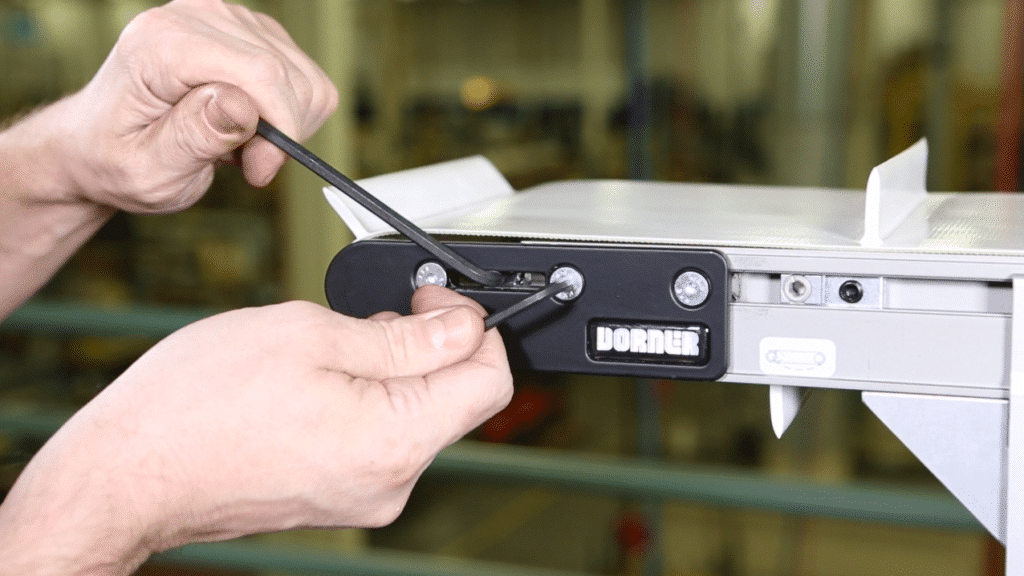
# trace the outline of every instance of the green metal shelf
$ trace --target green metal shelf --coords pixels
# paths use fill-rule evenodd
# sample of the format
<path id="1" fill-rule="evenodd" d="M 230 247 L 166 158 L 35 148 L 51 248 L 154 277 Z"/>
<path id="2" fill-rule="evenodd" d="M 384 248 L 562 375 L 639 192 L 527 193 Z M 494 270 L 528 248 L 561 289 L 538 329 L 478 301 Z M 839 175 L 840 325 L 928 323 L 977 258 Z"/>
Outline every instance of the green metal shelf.
<path id="1" fill-rule="evenodd" d="M 219 310 L 144 306 L 134 306 L 122 309 L 109 309 L 52 301 L 34 300 L 25 304 L 0 323 L 0 331 L 15 332 L 32 332 L 62 335 L 147 336 L 159 338 L 165 336 L 184 326 L 216 313 Z"/>
<path id="2" fill-rule="evenodd" d="M 866 484 L 821 484 L 799 479 L 777 478 L 729 468 L 717 468 L 659 462 L 629 458 L 463 441 L 448 448 L 437 457 L 428 472 L 441 473 L 495 483 L 539 483 L 571 490 L 586 491 L 630 497 L 689 501 L 725 507 L 766 510 L 801 516 L 820 516 L 878 523 L 958 530 L 981 531 L 985 530 L 963 505 L 947 493 L 934 490 L 911 491 Z"/>
<path id="3" fill-rule="evenodd" d="M 726 507 L 758 509 L 804 516 L 821 516 L 879 523 L 959 530 L 984 530 L 970 513 L 950 495 L 931 491 L 918 492 L 858 484 L 829 485 L 794 479 L 772 478 L 749 472 L 646 461 L 638 459 L 465 441 L 461 441 L 441 452 L 428 469 L 427 474 L 443 474 L 492 483 L 519 484 L 542 484 L 569 490 L 594 492 L 629 497 L 692 501 Z M 59 427 L 67 415 L 47 412 L 29 413 L 0 410 L 0 431 L 45 438 Z"/>
<path id="4" fill-rule="evenodd" d="M 392 552 L 384 553 L 333 554 L 319 553 L 293 547 L 267 546 L 257 542 L 236 541 L 213 544 L 191 545 L 155 556 L 150 562 L 158 564 L 196 565 L 214 568 L 274 570 L 313 575 L 406 576 L 493 576 L 497 574 L 504 576 L 594 576 L 588 573 L 553 570 L 481 561 L 469 561 L 456 558 Z"/>

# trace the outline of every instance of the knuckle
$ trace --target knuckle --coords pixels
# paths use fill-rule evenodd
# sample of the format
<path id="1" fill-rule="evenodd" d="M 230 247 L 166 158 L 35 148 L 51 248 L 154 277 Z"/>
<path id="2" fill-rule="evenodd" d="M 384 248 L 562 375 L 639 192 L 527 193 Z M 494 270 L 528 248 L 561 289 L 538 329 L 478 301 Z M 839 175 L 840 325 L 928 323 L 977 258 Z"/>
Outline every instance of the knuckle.
<path id="1" fill-rule="evenodd" d="M 497 412 L 503 409 L 509 405 L 513 397 L 514 393 L 513 379 L 510 372 L 507 372 L 502 375 L 501 382 L 494 406 L 494 412 Z"/>
<path id="2" fill-rule="evenodd" d="M 325 74 L 324 81 L 327 87 L 327 91 L 326 114 L 329 115 L 338 107 L 340 98 L 338 89 Z"/>
<path id="3" fill-rule="evenodd" d="M 271 306 L 272 322 L 277 328 L 279 337 L 278 342 L 289 349 L 312 351 L 323 345 L 318 335 L 322 333 L 321 322 L 318 316 L 319 307 L 313 303 L 299 300 L 276 304 Z"/>
<path id="4" fill-rule="evenodd" d="M 323 121 L 338 108 L 339 100 L 339 93 L 336 87 L 325 74 L 321 74 L 318 78 L 317 100 L 319 104 L 316 111 L 318 115 L 318 121 Z"/>
<path id="5" fill-rule="evenodd" d="M 392 502 L 387 503 L 371 513 L 367 519 L 366 524 L 366 528 L 382 528 L 394 522 L 401 514 L 408 500 L 407 496 L 403 498 L 397 498 Z"/>
<path id="6" fill-rule="evenodd" d="M 318 95 L 313 80 L 303 75 L 298 75 L 294 87 L 302 102 L 306 103 L 307 107 L 311 105 Z"/>
<path id="7" fill-rule="evenodd" d="M 311 80 L 303 75 L 297 73 L 291 80 L 290 87 L 293 94 L 304 117 L 302 121 L 307 121 L 309 111 L 314 108 L 317 94 L 313 84 Z"/>
<path id="8" fill-rule="evenodd" d="M 254 15 L 262 24 L 276 34 L 282 37 L 290 40 L 290 36 L 286 29 L 276 20 L 268 14 L 260 12 L 255 12 Z"/>
<path id="9" fill-rule="evenodd" d="M 181 33 L 183 29 L 179 16 L 165 6 L 158 6 L 143 11 L 134 16 L 122 31 L 115 49 L 122 48 L 124 53 L 128 55 L 134 54 L 140 50 L 150 50 L 154 47 L 165 46 L 174 41 L 173 37 Z"/>
<path id="10" fill-rule="evenodd" d="M 124 30 L 125 35 L 136 35 L 145 36 L 153 32 L 163 30 L 166 26 L 169 19 L 166 8 L 160 7 L 154 7 L 143 11 L 134 16 L 128 26 Z"/>
<path id="11" fill-rule="evenodd" d="M 291 317 L 303 318 L 312 316 L 320 310 L 320 307 L 311 302 L 302 300 L 293 300 L 272 305 L 272 308 Z"/>
<path id="12" fill-rule="evenodd" d="M 508 371 L 502 374 L 481 375 L 481 379 L 489 384 L 488 390 L 482 393 L 469 404 L 461 415 L 459 423 L 462 427 L 460 432 L 464 433 L 476 427 L 508 406 L 513 397 L 514 389 L 511 375 Z"/>
<path id="13" fill-rule="evenodd" d="M 399 493 L 409 490 L 418 478 L 425 464 L 424 459 L 410 447 L 402 448 L 393 448 L 382 451 L 385 456 L 381 459 L 379 474 L 382 488 L 388 493 Z"/>
<path id="14" fill-rule="evenodd" d="M 253 58 L 251 65 L 251 72 L 260 84 L 270 86 L 276 86 L 288 80 L 288 67 L 283 58 L 269 51 L 264 50 L 257 53 Z"/>
<path id="15" fill-rule="evenodd" d="M 135 210 L 142 213 L 156 213 L 168 210 L 173 210 L 176 206 L 175 197 L 163 190 L 158 189 L 137 194 L 134 199 Z"/>

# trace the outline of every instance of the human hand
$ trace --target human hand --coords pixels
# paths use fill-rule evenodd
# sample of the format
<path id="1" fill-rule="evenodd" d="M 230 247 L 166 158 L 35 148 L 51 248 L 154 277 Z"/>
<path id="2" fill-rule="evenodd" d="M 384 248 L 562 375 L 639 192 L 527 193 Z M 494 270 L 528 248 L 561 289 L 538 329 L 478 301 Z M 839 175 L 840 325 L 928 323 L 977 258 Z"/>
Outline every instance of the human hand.
<path id="1" fill-rule="evenodd" d="M 306 527 L 368 527 L 388 524 L 400 513 L 416 480 L 438 452 L 505 406 L 512 395 L 511 377 L 498 331 L 483 331 L 483 310 L 474 302 L 442 288 L 427 286 L 414 293 L 412 317 L 386 313 L 366 321 L 349 318 L 312 304 L 300 302 L 229 312 L 190 325 L 160 342 L 68 422 L 30 463 L 0 511 L 0 554 L 8 563 L 3 534 L 41 524 L 38 515 L 51 515 L 61 541 L 46 533 L 31 539 L 64 551 L 83 549 L 66 541 L 101 533 L 104 555 L 92 565 L 138 565 L 150 553 L 197 541 L 221 540 L 251 533 Z"/>
<path id="2" fill-rule="evenodd" d="M 212 181 L 215 164 L 222 159 L 239 162 L 250 185 L 266 186 L 286 160 L 284 153 L 260 137 L 253 138 L 260 115 L 297 141 L 306 140 L 337 107 L 337 91 L 321 69 L 297 47 L 282 26 L 268 16 L 216 0 L 176 0 L 164 6 L 144 11 L 128 25 L 97 74 L 82 90 L 59 103 L 62 151 L 74 192 L 94 202 L 134 212 L 170 212 L 188 207 L 202 196 Z"/>

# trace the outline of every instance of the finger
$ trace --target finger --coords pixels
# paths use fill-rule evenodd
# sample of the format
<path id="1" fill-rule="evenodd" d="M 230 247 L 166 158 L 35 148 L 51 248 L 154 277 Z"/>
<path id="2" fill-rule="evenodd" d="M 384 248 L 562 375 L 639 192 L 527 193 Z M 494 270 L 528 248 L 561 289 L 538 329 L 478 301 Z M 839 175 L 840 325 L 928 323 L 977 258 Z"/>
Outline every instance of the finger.
<path id="1" fill-rule="evenodd" d="M 210 18 L 205 27 L 197 28 L 187 12 L 172 5 L 147 11 L 132 21 L 115 48 L 121 59 L 129 61 L 153 43 L 180 41 L 182 34 L 187 37 L 190 49 L 166 51 L 152 57 L 151 65 L 139 67 L 142 84 L 163 102 L 173 105 L 194 87 L 217 81 L 225 82 L 240 87 L 255 102 L 258 114 L 297 141 L 303 141 L 319 128 L 337 104 L 337 91 L 324 72 L 285 35 L 280 35 L 280 25 L 240 7 L 214 3 L 207 12 Z M 247 181 L 254 186 L 263 186 L 269 183 L 287 159 L 285 154 L 261 138 L 256 138 L 244 145 L 240 162 Z"/>
<path id="2" fill-rule="evenodd" d="M 283 42 L 294 44 L 294 42 L 290 35 L 282 25 L 269 15 L 262 13 L 256 12 L 255 16 L 264 27 L 268 31 Z"/>
<path id="3" fill-rule="evenodd" d="M 478 312 L 482 317 L 488 313 L 479 303 L 452 290 L 434 285 L 425 285 L 414 292 L 411 302 L 413 313 L 423 313 L 442 308 L 449 308 L 455 306 L 468 306 Z"/>
<path id="4" fill-rule="evenodd" d="M 307 110 L 307 120 L 314 129 L 322 125 L 338 106 L 339 97 L 337 88 L 324 70 L 311 59 L 303 58 L 295 61 L 296 66 L 302 71 L 310 81 L 310 97 Z M 266 32 L 265 38 L 283 51 L 300 50 L 283 26 L 269 16 L 259 13 L 253 15 Z"/>
<path id="5" fill-rule="evenodd" d="M 367 318 L 370 320 L 381 321 L 385 321 L 390 320 L 401 317 L 401 315 L 395 312 L 391 311 L 383 311 L 372 315 Z"/>
<path id="6" fill-rule="evenodd" d="M 222 25 L 228 33 L 214 36 L 212 40 L 219 43 L 229 51 L 221 57 L 238 59 L 236 73 L 240 76 L 239 85 L 252 92 L 265 118 L 297 141 L 303 141 L 313 134 L 337 105 L 337 90 L 324 71 L 295 44 L 287 34 L 279 35 L 274 30 L 284 30 L 268 17 L 261 17 L 242 7 L 235 7 L 235 20 Z M 276 26 L 268 26 L 272 21 Z"/>
<path id="7" fill-rule="evenodd" d="M 387 320 L 356 320 L 336 314 L 335 320 L 339 335 L 334 346 L 329 349 L 330 358 L 324 359 L 325 365 L 353 376 L 377 380 L 408 376 L 422 376 L 467 359 L 478 349 L 484 337 L 482 319 L 477 312 L 464 306 L 438 310 L 422 314 L 394 318 Z"/>
<path id="8" fill-rule="evenodd" d="M 448 444 L 463 436 L 506 406 L 512 396 L 512 380 L 505 348 L 500 334 L 495 329 L 486 332 L 477 351 L 466 361 L 446 367 L 427 375 L 425 380 L 427 389 L 424 395 L 431 403 L 429 410 L 434 426 L 442 426 L 437 431 L 441 444 Z M 412 297 L 412 308 L 414 312 L 423 313 L 455 306 L 468 306 L 482 317 L 487 313 L 478 303 L 449 289 L 431 285 L 426 285 L 417 290 Z"/>
<path id="9" fill-rule="evenodd" d="M 241 152 L 241 167 L 246 181 L 252 186 L 261 188 L 268 185 L 288 159 L 288 155 L 270 142 L 258 136 L 245 144 Z"/>
<path id="10" fill-rule="evenodd" d="M 156 126 L 161 141 L 162 157 L 169 162 L 178 162 L 182 165 L 203 165 L 213 163 L 251 139 L 255 133 L 258 116 L 254 102 L 238 87 L 222 83 L 214 83 L 199 87 L 186 94 Z"/>
<path id="11" fill-rule="evenodd" d="M 206 191 L 213 179 L 214 170 L 220 159 L 253 137 L 258 118 L 254 104 L 242 90 L 227 84 L 216 83 L 198 87 L 189 92 L 163 116 L 136 135 L 136 151 L 151 159 L 140 174 L 135 190 L 134 200 L 119 207 L 135 212 L 164 212 L 181 210 L 195 203 Z"/>
<path id="12" fill-rule="evenodd" d="M 155 9 L 146 12 L 137 17 L 121 51 L 130 54 L 143 48 L 149 43 L 176 40 L 182 34 L 186 34 L 189 41 L 188 50 L 173 50 L 160 54 L 154 65 L 140 71 L 147 87 L 160 99 L 173 104 L 192 87 L 216 81 L 223 81 L 240 87 L 255 100 L 261 115 L 290 136 L 300 138 L 307 135 L 302 125 L 303 107 L 297 100 L 297 91 L 307 79 L 299 80 L 303 75 L 294 61 L 309 59 L 299 50 L 283 53 L 237 23 L 235 19 L 222 18 L 207 28 L 197 31 L 189 18 L 168 10 Z"/>
<path id="13" fill-rule="evenodd" d="M 513 393 L 513 383 L 506 352 L 500 336 L 495 329 L 487 332 L 478 350 L 466 361 L 443 368 L 426 376 L 427 396 L 431 405 L 427 407 L 441 444 L 447 445 L 459 439 L 508 405 Z"/>

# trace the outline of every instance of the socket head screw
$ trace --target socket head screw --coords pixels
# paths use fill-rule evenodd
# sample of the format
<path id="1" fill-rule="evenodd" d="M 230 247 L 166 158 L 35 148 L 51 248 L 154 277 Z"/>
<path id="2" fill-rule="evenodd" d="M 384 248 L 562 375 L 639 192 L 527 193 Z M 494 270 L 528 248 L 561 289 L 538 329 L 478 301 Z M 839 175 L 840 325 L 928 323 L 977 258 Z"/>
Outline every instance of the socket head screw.
<path id="1" fill-rule="evenodd" d="M 862 286 L 857 280 L 846 280 L 839 288 L 839 296 L 845 302 L 853 304 L 858 302 L 864 297 L 864 291 Z"/>
<path id="2" fill-rule="evenodd" d="M 690 307 L 697 307 L 704 303 L 708 298 L 710 294 L 710 286 L 708 278 L 699 272 L 692 270 L 687 270 L 676 276 L 673 286 L 673 291 L 676 298 L 683 306 Z"/>
<path id="3" fill-rule="evenodd" d="M 428 261 L 420 265 L 415 274 L 414 279 L 414 284 L 416 288 L 429 284 L 445 287 L 448 281 L 448 276 L 446 271 L 440 263 L 432 261 Z"/>
<path id="4" fill-rule="evenodd" d="M 549 284 L 553 284 L 563 282 L 567 283 L 571 286 L 564 291 L 555 294 L 555 298 L 564 301 L 571 301 L 577 298 L 582 292 L 584 285 L 584 276 L 576 269 L 569 266 L 562 266 L 555 269 L 550 275 L 549 280 Z"/>

